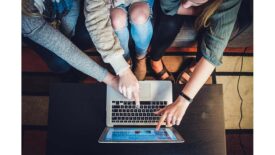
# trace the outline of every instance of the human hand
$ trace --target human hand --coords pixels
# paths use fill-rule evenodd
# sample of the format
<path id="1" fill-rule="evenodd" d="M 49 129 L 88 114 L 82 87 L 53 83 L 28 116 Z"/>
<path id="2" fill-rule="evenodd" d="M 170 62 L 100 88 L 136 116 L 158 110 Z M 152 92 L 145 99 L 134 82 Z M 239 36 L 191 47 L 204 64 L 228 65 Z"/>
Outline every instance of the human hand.
<path id="1" fill-rule="evenodd" d="M 106 76 L 103 81 L 104 83 L 110 86 L 116 90 L 119 91 L 118 87 L 119 79 L 117 76 L 115 76 L 108 72 Z"/>
<path id="2" fill-rule="evenodd" d="M 120 74 L 119 75 L 119 79 L 118 88 L 120 93 L 121 93 L 129 99 L 134 99 L 137 107 L 141 106 L 140 105 L 139 94 L 139 85 L 138 81 L 130 69 L 129 67 L 128 69 L 123 72 Z"/>
<path id="3" fill-rule="evenodd" d="M 161 125 L 165 120 L 168 127 L 170 127 L 174 125 L 179 125 L 190 103 L 184 98 L 180 96 L 173 102 L 173 103 L 153 113 L 157 115 L 162 115 L 156 127 L 157 132 L 160 129 Z"/>
<path id="4" fill-rule="evenodd" d="M 45 9 L 44 1 L 46 0 L 34 0 L 34 6 L 36 7 L 40 14 L 44 14 L 43 13 Z"/>

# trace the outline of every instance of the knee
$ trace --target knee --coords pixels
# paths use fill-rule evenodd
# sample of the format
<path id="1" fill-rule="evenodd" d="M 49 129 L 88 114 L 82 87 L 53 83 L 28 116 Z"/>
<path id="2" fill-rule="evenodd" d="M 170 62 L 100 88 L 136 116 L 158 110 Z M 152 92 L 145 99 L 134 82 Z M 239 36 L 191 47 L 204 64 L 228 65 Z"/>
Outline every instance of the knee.
<path id="1" fill-rule="evenodd" d="M 130 12 L 130 17 L 131 21 L 135 24 L 144 24 L 148 19 L 150 15 L 150 9 L 148 4 L 143 2 L 136 2 L 138 3 L 134 3 L 131 7 Z"/>
<path id="2" fill-rule="evenodd" d="M 127 16 L 126 11 L 125 13 L 122 9 L 116 8 L 112 10 L 111 13 L 111 21 L 112 25 L 115 30 L 120 29 L 126 26 L 127 24 L 126 25 L 127 21 Z"/>

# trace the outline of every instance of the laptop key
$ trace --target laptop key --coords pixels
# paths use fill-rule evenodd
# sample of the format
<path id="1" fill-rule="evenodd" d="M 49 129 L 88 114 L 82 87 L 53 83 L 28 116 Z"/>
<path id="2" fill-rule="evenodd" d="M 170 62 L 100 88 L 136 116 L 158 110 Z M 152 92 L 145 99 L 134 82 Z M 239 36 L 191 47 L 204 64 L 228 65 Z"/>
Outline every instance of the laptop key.
<path id="1" fill-rule="evenodd" d="M 150 105 L 152 103 L 149 101 L 144 101 L 142 102 L 141 103 L 141 104 L 146 105 Z"/>
<path id="2" fill-rule="evenodd" d="M 119 108 L 119 105 L 112 105 L 112 108 Z"/>

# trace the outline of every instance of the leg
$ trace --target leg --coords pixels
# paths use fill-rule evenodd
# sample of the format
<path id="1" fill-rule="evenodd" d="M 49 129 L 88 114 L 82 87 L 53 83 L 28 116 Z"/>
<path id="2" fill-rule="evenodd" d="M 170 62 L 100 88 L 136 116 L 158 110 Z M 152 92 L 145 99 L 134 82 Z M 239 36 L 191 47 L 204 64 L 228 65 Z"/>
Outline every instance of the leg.
<path id="1" fill-rule="evenodd" d="M 147 50 L 151 40 L 153 32 L 153 29 L 152 24 L 150 18 L 150 7 L 148 3 L 142 2 L 138 2 L 131 5 L 129 13 L 130 13 L 131 33 L 135 44 L 137 59 L 141 59 L 145 57 L 147 52 Z"/>
<path id="2" fill-rule="evenodd" d="M 157 29 L 156 27 L 156 32 L 153 38 L 152 43 L 152 48 L 150 53 L 151 61 L 151 65 L 154 72 L 157 73 L 161 72 L 164 68 L 161 59 L 165 51 L 172 43 L 180 30 L 183 21 L 182 16 L 177 15 L 171 16 L 165 15 L 161 10 L 160 13 L 160 19 Z M 169 77 L 169 75 L 166 71 L 161 77 L 161 79 L 165 79 Z"/>
<path id="3" fill-rule="evenodd" d="M 71 9 L 66 16 L 63 17 L 61 21 L 61 32 L 66 36 L 69 38 L 72 38 L 70 37 L 74 36 L 75 29 L 77 21 L 79 15 L 80 7 L 80 1 L 78 0 L 73 0 L 72 8 Z"/>
<path id="4" fill-rule="evenodd" d="M 23 37 L 23 41 L 25 42 L 32 47 L 35 51 L 46 63 L 50 70 L 56 73 L 63 73 L 68 72 L 71 68 L 71 66 L 65 61 L 49 50 L 42 46 L 36 43 L 30 39 L 25 37 Z"/>
<path id="5" fill-rule="evenodd" d="M 128 61 L 130 61 L 129 44 L 129 31 L 127 25 L 127 15 L 126 11 L 122 8 L 115 8 L 111 10 L 111 19 L 112 25 L 114 29 L 116 34 L 119 39 L 121 45 L 124 50 L 124 58 Z"/>
<path id="6" fill-rule="evenodd" d="M 131 30 L 131 34 L 135 44 L 136 58 L 135 68 L 134 73 L 136 76 L 138 80 L 144 80 L 146 75 L 147 68 L 146 67 L 146 61 L 145 57 L 147 53 L 147 50 L 151 40 L 153 32 L 153 29 L 152 24 L 150 18 L 150 7 L 149 3 L 143 2 L 137 2 L 130 6 L 130 16 Z"/>

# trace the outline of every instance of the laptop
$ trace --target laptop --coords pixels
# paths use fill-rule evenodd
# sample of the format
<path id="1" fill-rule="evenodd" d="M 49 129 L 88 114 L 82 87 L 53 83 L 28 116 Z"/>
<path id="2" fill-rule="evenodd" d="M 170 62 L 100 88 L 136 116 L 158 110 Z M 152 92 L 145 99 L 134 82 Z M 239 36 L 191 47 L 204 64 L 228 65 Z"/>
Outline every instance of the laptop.
<path id="1" fill-rule="evenodd" d="M 102 133 L 98 141 L 100 143 L 182 143 L 185 141 L 180 134 L 172 127 L 163 127 L 158 131 L 155 130 L 157 124 L 160 118 L 161 117 L 152 113 L 172 103 L 172 83 L 169 81 L 139 81 L 140 87 L 140 107 L 136 108 L 135 101 L 128 99 L 118 92 L 111 87 L 107 86 L 106 109 L 106 124 L 107 126 Z"/>

